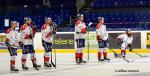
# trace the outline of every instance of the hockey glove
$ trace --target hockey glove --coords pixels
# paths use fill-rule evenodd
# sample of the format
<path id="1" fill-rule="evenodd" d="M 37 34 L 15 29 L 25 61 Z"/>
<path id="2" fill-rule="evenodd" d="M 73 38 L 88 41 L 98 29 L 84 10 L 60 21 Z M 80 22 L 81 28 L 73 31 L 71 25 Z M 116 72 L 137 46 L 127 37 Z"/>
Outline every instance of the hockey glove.
<path id="1" fill-rule="evenodd" d="M 96 35 L 96 37 L 97 41 L 101 40 L 101 36 L 100 35 Z"/>
<path id="2" fill-rule="evenodd" d="M 18 42 L 20 47 L 23 47 L 23 43 L 20 41 Z"/>
<path id="3" fill-rule="evenodd" d="M 81 31 L 81 33 L 86 33 L 87 31 L 87 29 L 86 28 L 82 28 Z"/>
<path id="4" fill-rule="evenodd" d="M 47 32 L 46 38 L 50 37 L 51 35 L 52 37 L 52 33 L 50 31 L 48 34 Z"/>
<path id="5" fill-rule="evenodd" d="M 30 33 L 29 38 L 32 39 L 33 39 L 32 35 Z"/>
<path id="6" fill-rule="evenodd" d="M 5 42 L 6 46 L 9 47 L 10 46 L 9 42 Z"/>
<path id="7" fill-rule="evenodd" d="M 128 44 L 129 50 L 131 52 L 132 52 L 132 48 L 131 44 Z"/>

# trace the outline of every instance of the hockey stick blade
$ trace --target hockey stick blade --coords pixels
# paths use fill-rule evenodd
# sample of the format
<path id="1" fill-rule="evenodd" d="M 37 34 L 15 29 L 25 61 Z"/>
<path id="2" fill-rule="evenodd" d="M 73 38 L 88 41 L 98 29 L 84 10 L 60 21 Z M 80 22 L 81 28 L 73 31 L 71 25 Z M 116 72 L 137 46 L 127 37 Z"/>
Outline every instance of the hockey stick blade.
<path id="1" fill-rule="evenodd" d="M 56 68 L 56 66 L 53 62 L 52 60 L 51 62 L 52 66 Z"/>
<path id="2" fill-rule="evenodd" d="M 147 57 L 149 56 L 144 56 L 134 51 L 133 50 L 134 53 L 141 57 Z"/>
<path id="3" fill-rule="evenodd" d="M 129 63 L 130 61 L 126 59 L 126 58 L 122 56 L 122 57 L 125 61 Z"/>
<path id="4" fill-rule="evenodd" d="M 114 54 L 115 57 L 119 57 L 119 53 L 118 55 L 114 50 L 110 49 Z"/>
<path id="5" fill-rule="evenodd" d="M 129 63 L 130 62 L 132 61 L 127 60 L 125 57 L 121 56 L 123 60 Z M 114 50 L 110 49 L 114 54 L 115 56 L 119 56 L 119 54 L 117 54 Z"/>

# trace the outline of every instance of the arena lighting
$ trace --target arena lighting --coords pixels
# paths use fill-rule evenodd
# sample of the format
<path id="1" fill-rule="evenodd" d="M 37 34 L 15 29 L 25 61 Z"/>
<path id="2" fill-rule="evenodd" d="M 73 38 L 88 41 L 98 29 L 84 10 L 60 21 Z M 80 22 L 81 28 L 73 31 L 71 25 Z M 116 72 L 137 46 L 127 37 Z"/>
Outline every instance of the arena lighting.
<path id="1" fill-rule="evenodd" d="M 9 19 L 4 19 L 4 26 L 7 27 L 9 26 Z"/>
<path id="2" fill-rule="evenodd" d="M 24 8 L 27 8 L 28 6 L 29 5 L 24 5 Z"/>

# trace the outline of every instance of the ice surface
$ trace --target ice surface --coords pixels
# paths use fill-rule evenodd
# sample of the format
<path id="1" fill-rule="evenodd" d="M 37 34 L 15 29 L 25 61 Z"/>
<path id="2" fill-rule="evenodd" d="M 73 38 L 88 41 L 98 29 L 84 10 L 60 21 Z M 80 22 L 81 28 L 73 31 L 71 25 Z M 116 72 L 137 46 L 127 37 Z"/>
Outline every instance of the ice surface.
<path id="1" fill-rule="evenodd" d="M 133 61 L 133 62 L 128 63 L 122 59 L 120 58 L 115 58 L 114 59 L 113 54 L 108 54 L 108 55 L 111 60 L 110 62 L 98 62 L 97 59 L 97 55 L 95 54 L 90 54 L 90 60 L 85 64 L 77 65 L 75 62 L 74 58 L 74 54 L 57 54 L 57 69 L 44 69 L 43 66 L 43 54 L 41 53 L 36 54 L 38 63 L 42 65 L 41 69 L 38 71 L 34 70 L 32 67 L 31 60 L 30 62 L 30 57 L 28 54 L 27 66 L 29 66 L 29 71 L 23 71 L 21 68 L 21 54 L 18 54 L 16 65 L 17 69 L 18 67 L 20 71 L 17 73 L 13 73 L 9 71 L 9 59 L 10 57 L 8 53 L 0 53 L 0 76 L 150 76 L 150 58 L 150 54 L 143 54 L 149 56 L 149 57 L 144 57 L 142 58 L 135 54 L 129 54 L 126 56 L 128 60 Z M 127 70 L 137 70 L 140 72 L 114 72 L 117 70 L 122 70 L 120 69 Z M 84 57 L 86 61 L 87 59 L 87 55 L 85 53 Z"/>

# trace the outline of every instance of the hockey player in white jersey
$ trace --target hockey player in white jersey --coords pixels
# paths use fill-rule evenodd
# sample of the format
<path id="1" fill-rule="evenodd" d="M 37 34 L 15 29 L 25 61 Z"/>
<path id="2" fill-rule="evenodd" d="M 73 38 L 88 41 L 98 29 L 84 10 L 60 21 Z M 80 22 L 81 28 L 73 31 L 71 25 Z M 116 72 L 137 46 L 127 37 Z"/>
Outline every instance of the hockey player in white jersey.
<path id="1" fill-rule="evenodd" d="M 9 51 L 11 57 L 10 62 L 10 70 L 13 71 L 19 71 L 15 66 L 15 64 L 16 60 L 15 62 L 17 55 L 17 47 L 18 49 L 20 38 L 19 40 L 19 35 L 18 31 L 15 30 L 17 25 L 17 22 L 15 21 L 11 21 L 11 28 L 7 29 L 6 32 L 6 45 Z"/>
<path id="2" fill-rule="evenodd" d="M 33 39 L 37 31 L 37 30 L 33 24 L 32 25 L 32 21 L 31 18 L 27 17 L 25 18 L 24 19 L 24 23 L 21 27 L 20 29 L 21 39 L 20 37 L 22 44 L 22 60 L 21 58 L 22 64 L 22 69 L 27 70 L 28 68 L 26 65 L 26 61 L 28 53 L 30 53 L 31 60 L 33 64 L 33 68 L 37 69 L 35 70 L 40 70 L 37 68 L 42 66 L 38 65 L 37 64 L 36 58 L 35 54 Z"/>
<path id="3" fill-rule="evenodd" d="M 129 46 L 129 51 L 132 51 L 132 46 L 131 46 L 133 39 L 133 37 L 131 33 L 131 29 L 127 29 L 125 34 L 122 34 L 117 37 L 118 44 L 121 50 L 121 54 L 124 58 L 126 54 L 126 50 Z"/>
<path id="4" fill-rule="evenodd" d="M 111 60 L 107 58 L 107 44 L 108 34 L 106 30 L 106 26 L 104 24 L 104 18 L 103 17 L 99 17 L 98 20 L 98 22 L 96 26 L 96 36 L 98 43 L 99 48 L 98 51 L 98 61 Z M 101 58 L 102 54 L 103 52 L 104 59 Z"/>
<path id="5" fill-rule="evenodd" d="M 83 18 L 84 18 L 83 14 L 78 14 L 77 16 L 77 20 L 75 24 L 75 38 L 77 46 L 77 49 L 75 54 L 76 62 L 77 63 L 85 63 L 87 62 L 83 60 L 83 51 L 82 53 L 84 46 L 85 48 L 85 34 L 87 33 L 85 21 L 84 23 Z"/>
<path id="6" fill-rule="evenodd" d="M 44 59 L 44 67 L 52 67 L 51 63 L 50 60 L 51 62 L 50 58 L 51 60 L 52 47 L 54 34 L 56 33 L 56 28 L 57 26 L 55 22 L 54 23 L 50 17 L 46 17 L 45 19 L 45 23 L 42 27 L 41 29 L 42 33 L 42 44 L 45 50 Z"/>

